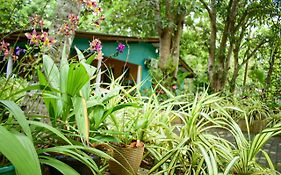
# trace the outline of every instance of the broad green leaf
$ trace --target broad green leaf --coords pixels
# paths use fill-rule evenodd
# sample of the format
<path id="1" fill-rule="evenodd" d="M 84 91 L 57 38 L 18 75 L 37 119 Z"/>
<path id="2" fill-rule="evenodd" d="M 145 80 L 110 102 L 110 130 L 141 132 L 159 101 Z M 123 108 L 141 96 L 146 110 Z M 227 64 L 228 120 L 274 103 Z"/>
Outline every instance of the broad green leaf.
<path id="1" fill-rule="evenodd" d="M 90 81 L 88 81 L 82 88 L 81 90 L 84 98 L 87 100 L 88 100 L 91 94 L 91 92 Z M 90 79 L 91 79 L 96 71 L 96 68 L 86 63 L 82 62 L 81 64 L 84 66 L 87 72 Z"/>
<path id="2" fill-rule="evenodd" d="M 85 58 L 82 52 L 75 46 L 74 48 L 75 48 L 79 61 L 80 62 L 85 62 Z"/>
<path id="3" fill-rule="evenodd" d="M 91 65 L 93 61 L 96 57 L 96 54 L 92 54 L 91 56 L 87 58 L 86 63 Z"/>
<path id="4" fill-rule="evenodd" d="M 62 174 L 67 175 L 78 175 L 80 174 L 71 167 L 63 162 L 51 157 L 43 156 L 39 157 L 41 158 L 40 160 L 42 163 L 53 167 L 62 173 Z"/>
<path id="5" fill-rule="evenodd" d="M 29 124 L 44 128 L 52 132 L 62 139 L 63 140 L 69 144 L 71 145 L 73 144 L 69 141 L 70 140 L 66 138 L 63 133 L 60 132 L 60 131 L 53 127 L 45 123 L 34 121 L 28 121 L 28 123 L 31 123 Z"/>
<path id="6" fill-rule="evenodd" d="M 60 97 L 63 97 L 60 99 L 61 103 L 60 105 L 61 105 L 63 109 L 63 118 L 66 118 L 66 116 L 68 113 L 69 104 L 71 104 L 71 100 L 68 94 L 67 95 L 68 82 L 69 64 L 67 58 L 67 56 L 65 54 L 66 45 L 65 44 L 63 50 L 62 54 L 62 58 L 60 62 L 60 93 L 61 93 Z"/>
<path id="7" fill-rule="evenodd" d="M 57 101 L 56 98 L 58 98 L 57 95 L 58 94 L 54 91 L 46 88 L 49 87 L 49 84 L 44 74 L 39 70 L 38 69 L 38 74 L 39 82 L 41 86 L 46 86 L 42 88 L 44 89 L 40 89 L 43 91 L 43 99 L 46 106 L 48 110 L 50 118 L 53 123 L 56 119 L 56 116 L 58 116 L 58 112 L 56 105 Z M 50 97 L 51 94 L 54 97 Z"/>
<path id="8" fill-rule="evenodd" d="M 64 67 L 65 65 L 67 69 L 68 65 L 68 56 L 66 52 L 66 48 L 67 46 L 65 43 L 64 45 L 62 53 L 62 56 L 60 62 L 60 68 Z"/>
<path id="9" fill-rule="evenodd" d="M 76 95 L 80 95 L 78 94 L 81 89 L 90 79 L 85 68 L 82 64 L 71 64 L 69 70 L 68 78 L 67 83 L 67 94 L 72 96 Z"/>
<path id="10" fill-rule="evenodd" d="M 14 117 L 17 121 L 18 123 L 22 128 L 24 132 L 32 142 L 32 138 L 31 131 L 30 129 L 27 121 L 23 111 L 22 111 L 18 105 L 11 101 L 1 100 L 0 101 L 0 105 L 2 104 L 5 108 L 9 110 L 9 111 Z"/>
<path id="11" fill-rule="evenodd" d="M 92 106 L 92 111 L 90 116 L 91 116 L 90 120 L 91 122 L 91 126 L 94 127 L 90 129 L 94 130 L 97 130 L 102 122 L 103 122 L 103 120 L 104 116 L 103 118 L 105 111 L 105 109 L 103 105 L 97 105 L 93 107 Z"/>
<path id="12" fill-rule="evenodd" d="M 38 77 L 40 85 L 43 86 L 44 86 L 42 90 L 46 89 L 44 88 L 46 87 L 46 88 L 50 85 L 49 84 L 45 76 L 41 71 L 41 70 L 38 69 L 37 72 Z"/>
<path id="13" fill-rule="evenodd" d="M 82 137 L 88 144 L 89 140 L 89 120 L 88 115 L 86 102 L 84 98 L 76 96 L 72 98 L 74 111 L 76 121 L 78 128 L 78 130 Z"/>
<path id="14" fill-rule="evenodd" d="M 54 62 L 53 59 L 52 59 L 47 55 L 43 55 L 43 64 L 45 72 L 45 76 L 47 77 L 49 84 L 50 82 L 51 87 L 58 89 L 61 89 L 59 88 L 60 86 L 60 80 L 59 76 L 60 74 L 58 68 Z"/>
<path id="15" fill-rule="evenodd" d="M 30 139 L 23 135 L 17 135 L 13 134 L 0 125 L 0 151 L 15 167 L 19 175 L 41 175 L 41 171 L 39 162 L 37 154 L 33 145 L 33 144 Z"/>

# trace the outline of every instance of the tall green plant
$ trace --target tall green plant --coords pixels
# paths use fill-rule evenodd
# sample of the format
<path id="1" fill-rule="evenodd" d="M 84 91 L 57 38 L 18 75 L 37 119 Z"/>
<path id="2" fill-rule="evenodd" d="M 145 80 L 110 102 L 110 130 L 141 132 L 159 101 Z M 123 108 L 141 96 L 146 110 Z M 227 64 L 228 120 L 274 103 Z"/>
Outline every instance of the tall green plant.
<path id="1" fill-rule="evenodd" d="M 68 129 L 67 125 L 71 122 L 73 116 L 74 117 L 78 128 L 79 133 L 82 139 L 88 143 L 89 139 L 89 121 L 88 116 L 87 105 L 86 101 L 90 98 L 91 94 L 90 87 L 90 81 L 96 69 L 92 66 L 86 63 L 82 53 L 78 49 L 77 51 L 79 58 L 79 62 L 68 63 L 64 48 L 64 53 L 61 60 L 59 69 L 51 57 L 47 55 L 43 55 L 43 60 L 44 74 L 38 70 L 38 74 L 40 85 L 46 87 L 42 89 L 44 101 L 48 110 L 51 121 L 53 126 L 57 126 L 62 125 L 62 129 Z"/>
<path id="2" fill-rule="evenodd" d="M 13 132 L 7 129 L 12 127 L 5 128 L 3 122 L 0 126 L 0 151 L 16 168 L 19 174 L 25 175 L 32 174 L 39 175 L 41 174 L 41 170 L 38 157 L 36 151 L 34 147 L 30 128 L 28 122 L 25 117 L 23 112 L 21 110 L 14 102 L 8 101 L 0 100 L 0 105 L 3 106 L 11 112 L 20 126 L 23 133 L 16 131 Z"/>
<path id="3" fill-rule="evenodd" d="M 94 174 L 102 174 L 102 171 L 91 158 L 87 153 L 94 154 L 109 160 L 111 157 L 105 153 L 97 149 L 85 146 L 81 144 L 74 144 L 67 137 L 57 129 L 49 125 L 42 122 L 27 120 L 22 110 L 14 102 L 10 101 L 0 100 L 0 104 L 10 112 L 10 116 L 6 123 L 0 123 L 0 153 L 6 157 L 15 167 L 18 174 L 23 175 L 28 175 L 32 174 L 41 175 L 41 170 L 40 165 L 48 165 L 53 167 L 65 175 L 71 174 L 78 175 L 76 171 L 68 165 L 48 155 L 56 153 L 69 156 L 81 162 L 90 168 Z M 51 146 L 47 148 L 39 146 L 43 143 L 40 142 L 40 135 L 44 135 L 61 141 L 63 145 L 58 146 L 48 145 Z M 18 129 L 17 125 L 21 126 Z M 36 134 L 36 137 L 32 136 Z"/>

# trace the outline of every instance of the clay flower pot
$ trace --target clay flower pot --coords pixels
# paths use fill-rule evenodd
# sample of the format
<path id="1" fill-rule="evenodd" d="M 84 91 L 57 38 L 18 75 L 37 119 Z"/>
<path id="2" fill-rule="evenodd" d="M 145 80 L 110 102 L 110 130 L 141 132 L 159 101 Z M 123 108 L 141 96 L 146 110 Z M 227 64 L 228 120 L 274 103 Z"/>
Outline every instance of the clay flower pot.
<path id="1" fill-rule="evenodd" d="M 110 172 L 114 175 L 136 175 L 140 166 L 142 159 L 144 151 L 144 144 L 140 142 L 139 143 L 135 142 L 134 142 L 129 145 L 113 145 L 113 151 L 112 155 L 115 160 L 119 162 L 119 163 L 116 162 L 112 160 L 109 161 L 109 166 Z"/>
<path id="2" fill-rule="evenodd" d="M 266 120 L 255 120 L 253 123 L 249 124 L 250 133 L 251 133 L 255 134 L 261 132 L 262 130 L 266 128 L 266 124 L 267 124 Z M 238 124 L 241 129 L 241 131 L 246 132 L 247 132 L 246 120 L 245 122 L 245 120 L 240 120 L 239 119 Z"/>

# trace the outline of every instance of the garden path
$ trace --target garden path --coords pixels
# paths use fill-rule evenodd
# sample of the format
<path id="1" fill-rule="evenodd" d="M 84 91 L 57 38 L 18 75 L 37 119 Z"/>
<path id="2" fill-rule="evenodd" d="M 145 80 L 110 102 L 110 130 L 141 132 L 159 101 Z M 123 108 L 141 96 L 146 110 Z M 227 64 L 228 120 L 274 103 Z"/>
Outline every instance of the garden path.
<path id="1" fill-rule="evenodd" d="M 277 137 L 273 137 L 263 146 L 263 150 L 267 152 L 269 155 L 277 171 L 281 172 L 281 137 L 279 136 L 275 136 Z M 233 143 L 235 143 L 233 136 L 228 132 L 224 130 L 216 130 L 213 132 L 221 137 L 226 139 Z M 265 166 L 268 166 L 267 163 L 266 159 L 260 154 L 258 154 L 257 159 L 258 157 L 258 162 Z M 254 135 L 250 136 L 253 138 Z"/>

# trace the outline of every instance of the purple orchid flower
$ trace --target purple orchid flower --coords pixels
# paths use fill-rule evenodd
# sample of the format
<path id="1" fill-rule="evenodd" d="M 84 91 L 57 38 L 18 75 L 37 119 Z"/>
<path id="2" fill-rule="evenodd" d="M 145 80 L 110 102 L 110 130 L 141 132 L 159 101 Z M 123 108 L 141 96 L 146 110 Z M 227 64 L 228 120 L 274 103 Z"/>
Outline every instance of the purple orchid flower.
<path id="1" fill-rule="evenodd" d="M 98 52 L 102 50 L 102 45 L 100 40 L 93 38 L 92 42 L 90 42 L 90 50 L 93 51 L 97 51 Z"/>
<path id="2" fill-rule="evenodd" d="M 124 49 L 125 49 L 125 45 L 121 43 L 119 43 L 117 49 L 116 47 L 117 52 L 122 53 L 123 53 Z"/>
<path id="3" fill-rule="evenodd" d="M 18 45 L 15 49 L 15 55 L 19 56 L 21 53 L 25 53 L 26 51 L 27 50 L 20 48 Z"/>

